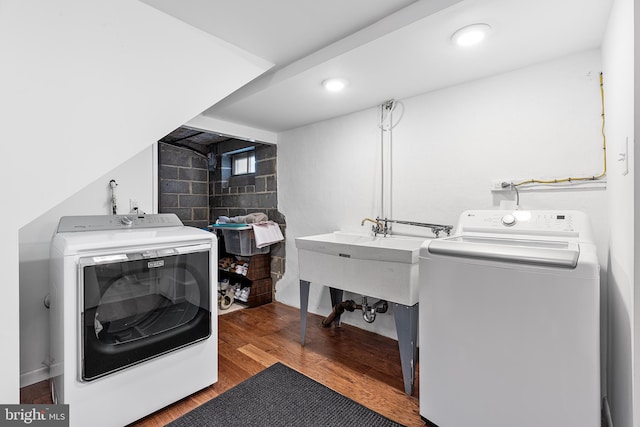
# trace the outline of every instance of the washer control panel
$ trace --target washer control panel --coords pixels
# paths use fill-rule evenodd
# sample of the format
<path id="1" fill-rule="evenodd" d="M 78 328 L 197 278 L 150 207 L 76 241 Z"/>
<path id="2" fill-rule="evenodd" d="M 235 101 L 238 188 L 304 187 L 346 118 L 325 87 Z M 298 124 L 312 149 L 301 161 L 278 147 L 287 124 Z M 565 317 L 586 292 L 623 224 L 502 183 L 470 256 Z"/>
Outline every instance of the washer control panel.
<path id="1" fill-rule="evenodd" d="M 68 232 L 94 231 L 113 230 L 136 229 L 183 226 L 183 224 L 175 214 L 148 214 L 142 215 L 131 214 L 127 215 L 104 215 L 82 216 L 66 216 L 61 218 L 57 229 L 57 233 Z"/>
<path id="2" fill-rule="evenodd" d="M 579 211 L 537 211 L 476 210 L 464 212 L 461 216 L 456 230 L 458 234 L 469 232 L 500 234 L 550 235 L 565 236 L 571 238 L 590 234 L 590 228 L 586 215 Z"/>

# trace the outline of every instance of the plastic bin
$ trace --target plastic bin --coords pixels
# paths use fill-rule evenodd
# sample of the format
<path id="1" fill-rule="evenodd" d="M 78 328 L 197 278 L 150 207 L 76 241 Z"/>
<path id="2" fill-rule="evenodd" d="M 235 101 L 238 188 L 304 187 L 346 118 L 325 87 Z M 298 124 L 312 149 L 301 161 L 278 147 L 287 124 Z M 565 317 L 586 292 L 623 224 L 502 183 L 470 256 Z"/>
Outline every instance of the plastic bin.
<path id="1" fill-rule="evenodd" d="M 258 254 L 265 254 L 270 252 L 270 246 L 259 248 L 256 247 L 254 235 L 252 227 L 248 226 L 240 227 L 236 226 L 232 228 L 222 225 L 214 224 L 213 228 L 221 229 L 223 234 L 226 250 L 229 253 L 241 256 L 250 256 Z"/>

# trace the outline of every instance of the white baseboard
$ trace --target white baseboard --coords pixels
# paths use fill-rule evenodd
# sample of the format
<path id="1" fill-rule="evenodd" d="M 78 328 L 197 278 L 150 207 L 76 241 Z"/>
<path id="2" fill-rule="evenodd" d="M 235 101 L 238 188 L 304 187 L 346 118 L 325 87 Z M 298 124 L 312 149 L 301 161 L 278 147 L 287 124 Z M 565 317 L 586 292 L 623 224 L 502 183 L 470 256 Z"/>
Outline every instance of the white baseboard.
<path id="1" fill-rule="evenodd" d="M 42 367 L 42 368 L 32 371 L 20 374 L 20 388 L 25 387 L 49 379 L 49 367 Z"/>

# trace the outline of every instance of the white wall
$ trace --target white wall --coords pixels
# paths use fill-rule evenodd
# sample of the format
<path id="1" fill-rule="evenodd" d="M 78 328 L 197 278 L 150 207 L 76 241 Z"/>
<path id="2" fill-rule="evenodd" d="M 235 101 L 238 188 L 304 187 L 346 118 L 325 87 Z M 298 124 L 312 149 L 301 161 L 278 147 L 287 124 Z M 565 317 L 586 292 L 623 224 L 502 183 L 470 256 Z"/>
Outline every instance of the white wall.
<path id="1" fill-rule="evenodd" d="M 0 312 L 0 324 L 15 326 L 2 328 L 0 335 L 0 403 L 15 403 L 19 402 L 19 292 L 18 237 L 20 228 L 117 166 L 263 72 L 271 65 L 137 1 L 119 0 L 104 2 L 96 0 L 22 1 L 0 0 L 0 52 L 4 61 L 0 71 L 0 113 L 3 129 L 0 176 L 3 187 L 3 208 L 0 217 L 4 225 L 0 230 L 0 256 L 3 268 L 3 308 Z"/>
<path id="2" fill-rule="evenodd" d="M 633 400 L 632 404 L 634 409 L 634 427 L 640 427 L 640 413 L 637 412 L 640 407 L 640 275 L 636 275 L 635 272 L 640 272 L 640 259 L 634 255 L 634 290 L 633 357 Z M 633 144 L 635 153 L 635 130 L 640 129 L 640 115 L 635 107 L 640 105 L 640 74 L 636 71 L 640 69 L 640 33 L 635 29 L 640 28 L 640 8 L 636 6 L 635 2 L 628 1 L 625 3 L 627 10 L 633 7 L 633 24 L 634 44 L 633 48 L 634 68 L 633 89 L 634 97 L 632 106 L 633 110 L 634 130 L 634 135 Z M 634 173 L 634 189 L 633 193 L 634 201 L 634 220 L 633 224 L 634 232 L 634 248 L 640 248 L 640 198 L 635 190 L 640 188 L 640 174 Z M 634 155 L 633 160 L 633 169 L 637 171 L 640 164 L 640 157 Z M 625 36 L 631 38 L 629 32 Z"/>
<path id="3" fill-rule="evenodd" d="M 640 259 L 634 255 L 634 304 L 633 361 L 633 389 L 634 427 L 640 427 L 640 413 L 637 412 L 640 407 L 640 275 L 636 275 L 635 272 L 640 272 Z M 633 108 L 634 132 L 634 153 L 635 151 L 635 130 L 640 129 L 640 115 L 635 107 L 640 105 L 640 74 L 636 71 L 640 69 L 640 34 L 637 30 L 640 26 L 640 8 L 629 0 L 625 2 L 627 12 L 631 8 L 633 8 L 633 24 L 634 44 L 633 48 L 634 66 L 633 90 L 634 96 L 633 104 L 629 107 Z M 633 193 L 634 201 L 634 220 L 633 224 L 634 232 L 634 248 L 640 248 L 640 198 L 637 193 L 636 189 L 640 189 L 640 174 L 634 173 L 634 189 Z M 633 160 L 633 169 L 637 171 L 640 164 L 640 157 L 634 155 Z M 629 32 L 625 36 L 631 38 Z"/>
<path id="4" fill-rule="evenodd" d="M 632 427 L 635 419 L 633 401 L 633 349 L 634 291 L 634 199 L 634 182 L 635 178 L 634 163 L 634 88 L 633 0 L 616 0 L 613 5 L 602 47 L 603 55 L 603 70 L 605 74 L 607 131 L 609 151 L 609 179 L 608 206 L 610 218 L 610 242 L 608 292 L 608 349 L 607 372 L 608 376 L 607 393 L 614 427 Z M 617 160 L 627 137 L 629 141 L 629 174 L 622 176 L 622 163 Z"/>
<path id="5" fill-rule="evenodd" d="M 398 219 L 450 224 L 456 224 L 459 214 L 466 209 L 484 209 L 497 207 L 504 196 L 494 196 L 489 190 L 493 178 L 598 175 L 603 168 L 600 114 L 601 108 L 598 76 L 601 68 L 599 49 L 403 100 L 404 114 L 394 130 L 393 216 Z M 286 273 L 277 285 L 276 299 L 290 305 L 299 306 L 298 264 L 294 237 L 341 230 L 364 230 L 359 224 L 364 217 L 377 215 L 379 207 L 380 132 L 378 128 L 379 112 L 376 108 L 285 132 L 278 137 L 278 179 L 279 209 L 287 218 Z M 587 191 L 521 191 L 520 200 L 522 209 L 577 209 L 586 211 L 592 221 L 600 261 L 605 271 L 608 251 L 606 193 L 603 189 Z M 393 315 L 379 316 L 374 324 L 368 326 L 357 314 L 347 314 L 344 321 L 395 338 Z M 312 285 L 309 310 L 326 316 L 331 309 L 327 290 Z M 402 114 L 400 105 L 395 116 Z"/>
<path id="6" fill-rule="evenodd" d="M 49 292 L 49 246 L 61 216 L 72 215 L 106 215 L 111 213 L 109 180 L 115 179 L 118 184 L 116 191 L 119 215 L 129 213 L 129 202 L 132 198 L 137 200 L 141 211 L 152 214 L 156 211 L 154 194 L 155 168 L 154 150 L 151 146 L 88 185 L 75 194 L 21 228 L 19 232 L 20 334 L 20 361 L 21 387 L 47 379 L 49 375 L 45 363 L 49 354 L 49 313 L 43 302 L 45 297 Z"/>

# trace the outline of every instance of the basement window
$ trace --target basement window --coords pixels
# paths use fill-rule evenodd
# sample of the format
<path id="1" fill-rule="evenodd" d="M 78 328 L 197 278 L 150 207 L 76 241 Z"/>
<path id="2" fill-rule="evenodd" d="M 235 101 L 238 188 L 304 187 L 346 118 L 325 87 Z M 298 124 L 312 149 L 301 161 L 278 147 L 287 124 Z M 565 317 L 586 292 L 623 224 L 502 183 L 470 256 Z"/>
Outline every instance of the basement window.
<path id="1" fill-rule="evenodd" d="M 255 173 L 255 150 L 253 147 L 246 150 L 240 151 L 242 152 L 237 152 L 231 155 L 232 175 L 234 176 L 238 175 L 253 174 Z"/>

